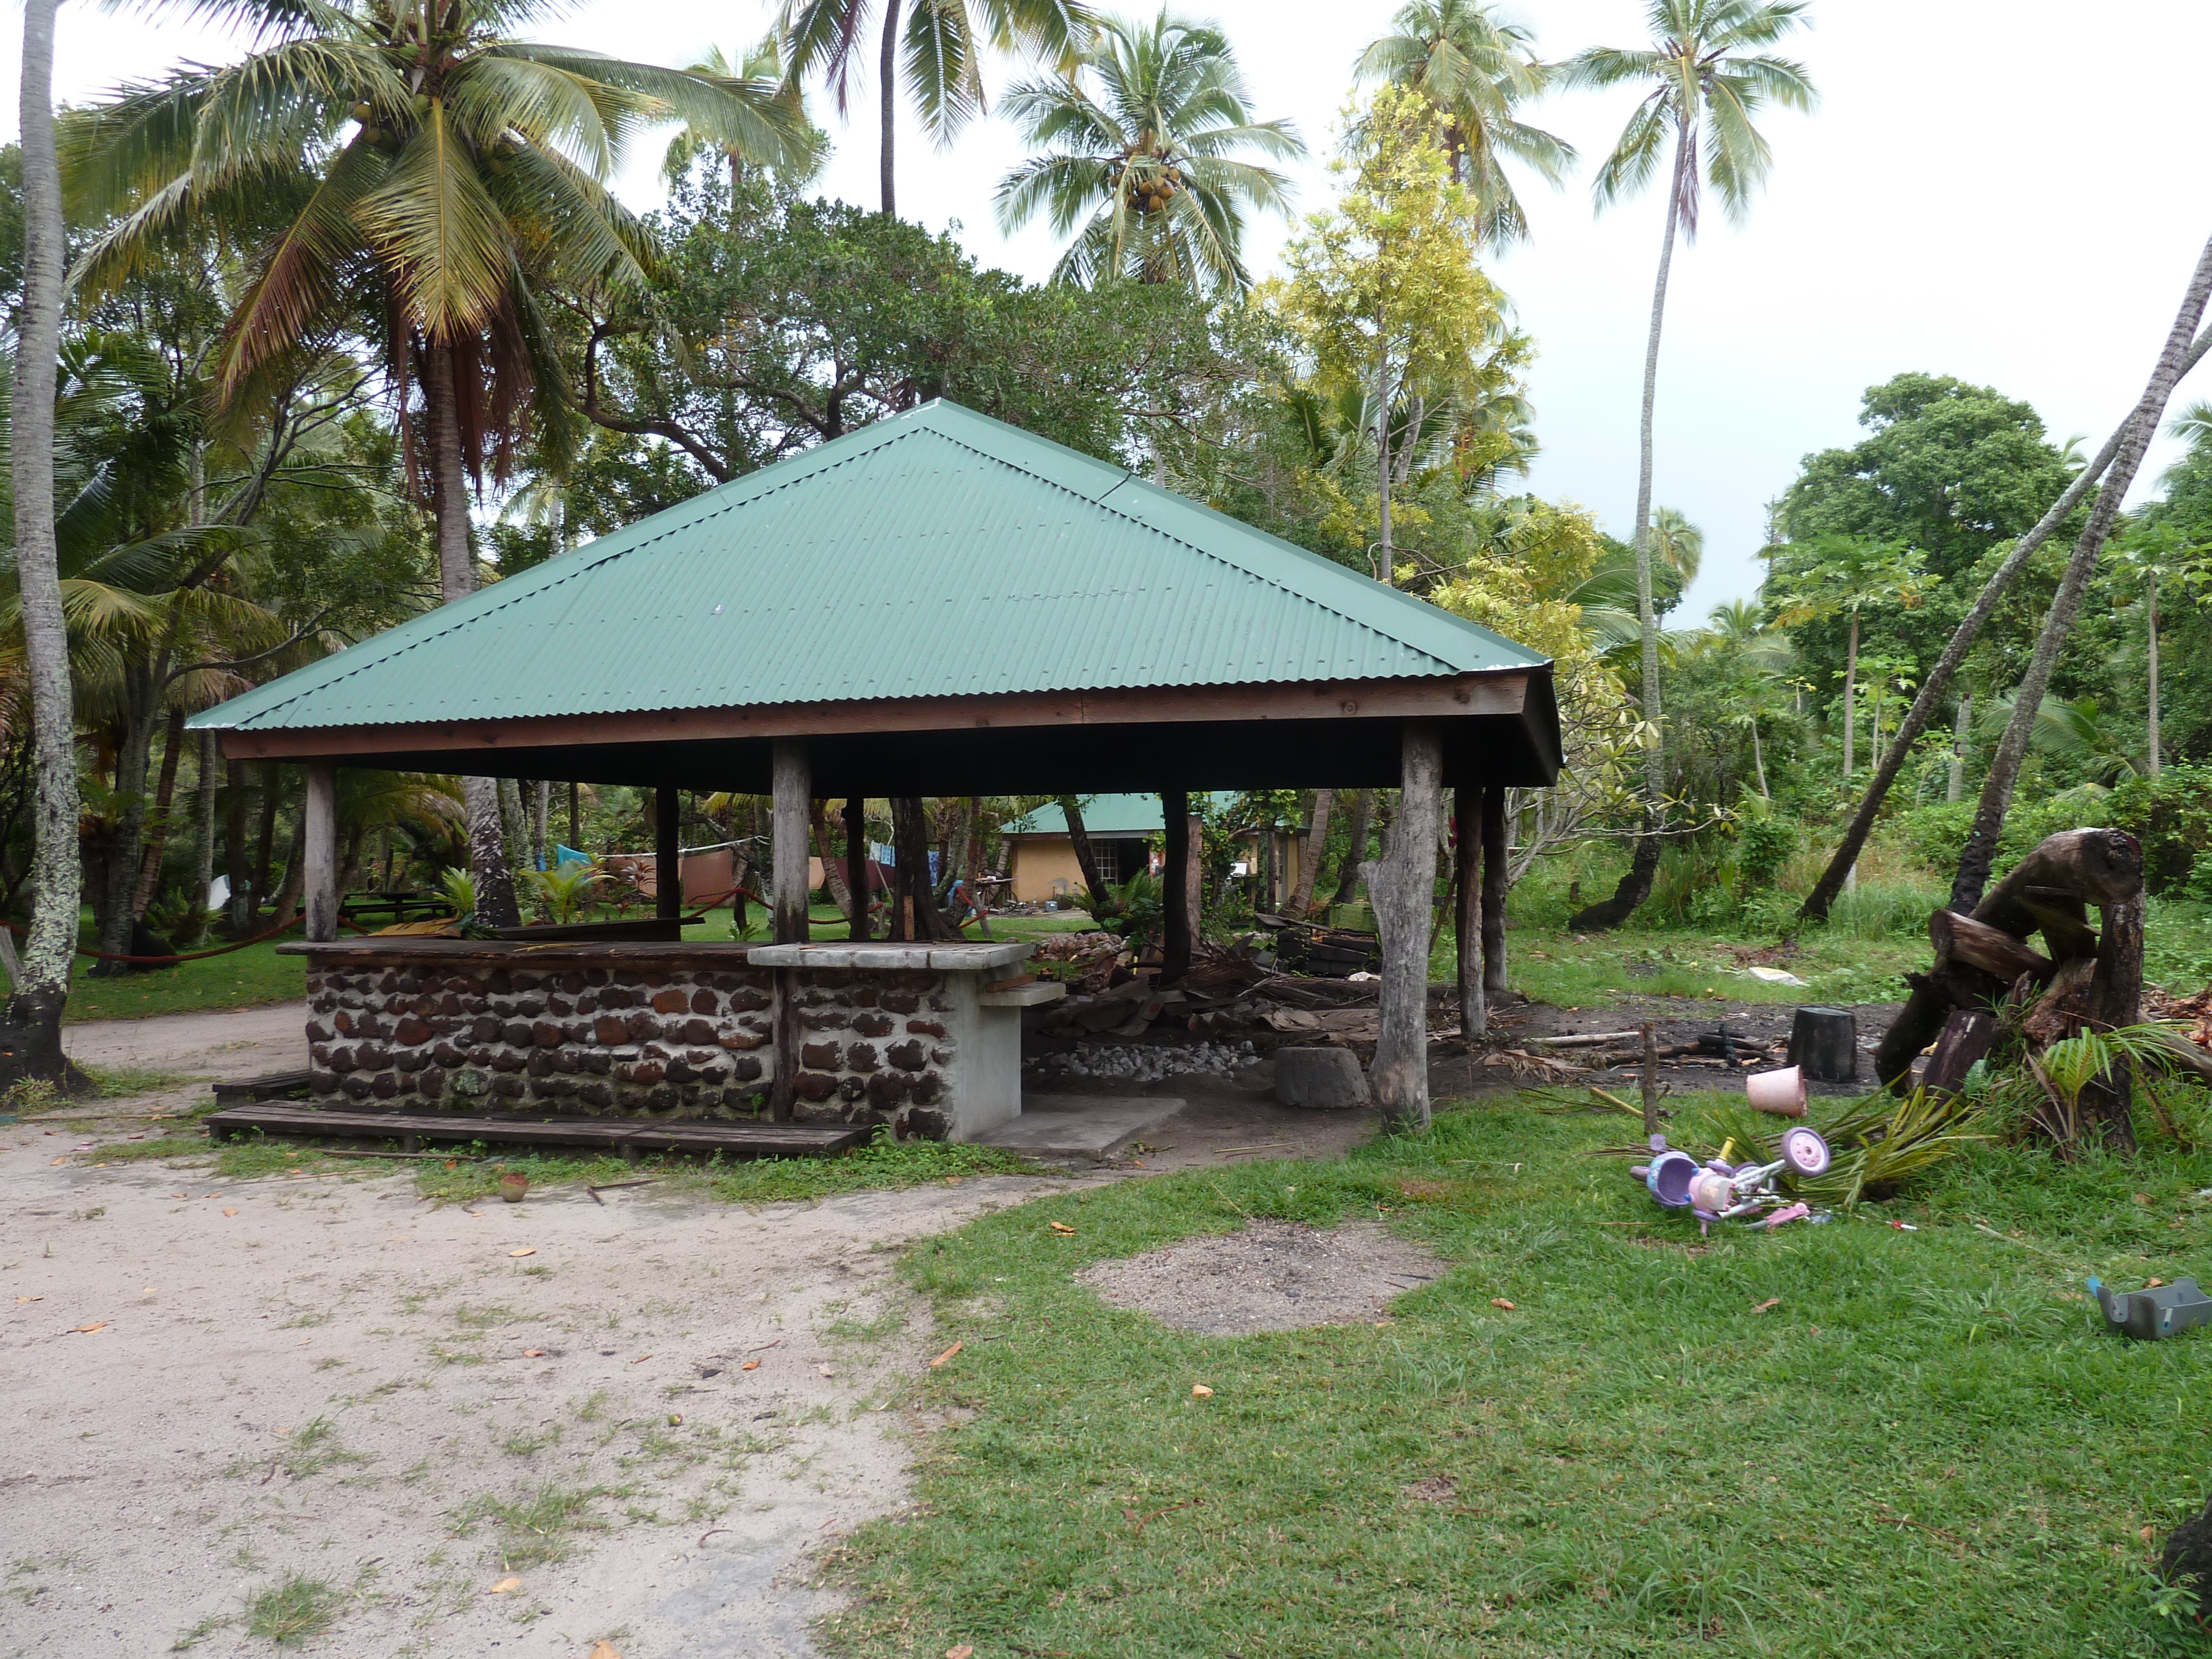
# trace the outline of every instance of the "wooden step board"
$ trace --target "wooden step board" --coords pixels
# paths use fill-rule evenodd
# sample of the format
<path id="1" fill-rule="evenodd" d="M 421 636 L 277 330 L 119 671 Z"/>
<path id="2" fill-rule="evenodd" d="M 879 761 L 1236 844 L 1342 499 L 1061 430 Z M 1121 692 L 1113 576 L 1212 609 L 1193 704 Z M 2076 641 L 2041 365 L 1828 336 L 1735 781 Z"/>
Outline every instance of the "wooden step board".
<path id="1" fill-rule="evenodd" d="M 579 1116 L 481 1117 L 456 1114 L 347 1111 L 266 1101 L 226 1107 L 204 1118 L 210 1137 L 220 1141 L 250 1135 L 330 1137 L 400 1142 L 404 1151 L 417 1151 L 423 1142 L 451 1145 L 477 1142 L 526 1146 L 592 1147 L 615 1152 L 633 1159 L 646 1152 L 717 1152 L 737 1158 L 830 1156 L 866 1143 L 874 1132 L 871 1125 L 691 1121 L 651 1121 Z"/>
<path id="2" fill-rule="evenodd" d="M 254 1102 L 284 1099 L 304 1100 L 309 1097 L 312 1078 L 308 1070 L 300 1069 L 235 1079 L 217 1080 L 213 1085 L 213 1093 L 219 1107 L 231 1107 Z"/>

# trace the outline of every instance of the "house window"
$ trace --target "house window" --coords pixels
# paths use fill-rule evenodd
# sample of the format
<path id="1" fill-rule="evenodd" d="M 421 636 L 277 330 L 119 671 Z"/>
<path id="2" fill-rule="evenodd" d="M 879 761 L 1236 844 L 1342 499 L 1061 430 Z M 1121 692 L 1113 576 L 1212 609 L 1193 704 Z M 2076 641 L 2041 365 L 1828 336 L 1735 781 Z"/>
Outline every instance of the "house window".
<path id="1" fill-rule="evenodd" d="M 1125 878 L 1122 868 L 1121 843 L 1113 841 L 1097 841 L 1092 843 L 1092 853 L 1098 878 L 1103 884 L 1118 884 Z"/>

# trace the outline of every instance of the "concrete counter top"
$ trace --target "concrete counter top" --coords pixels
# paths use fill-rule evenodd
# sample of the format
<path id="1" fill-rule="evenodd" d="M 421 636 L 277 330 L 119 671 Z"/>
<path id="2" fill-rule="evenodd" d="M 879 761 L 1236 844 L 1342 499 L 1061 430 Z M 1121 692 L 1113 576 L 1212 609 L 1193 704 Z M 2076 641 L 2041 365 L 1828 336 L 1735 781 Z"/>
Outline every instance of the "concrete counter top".
<path id="1" fill-rule="evenodd" d="M 978 972 L 1008 967 L 1030 957 L 1035 946 L 1027 941 L 964 944 L 840 943 L 765 945 L 749 946 L 750 964 L 763 968 L 840 969 Z"/>

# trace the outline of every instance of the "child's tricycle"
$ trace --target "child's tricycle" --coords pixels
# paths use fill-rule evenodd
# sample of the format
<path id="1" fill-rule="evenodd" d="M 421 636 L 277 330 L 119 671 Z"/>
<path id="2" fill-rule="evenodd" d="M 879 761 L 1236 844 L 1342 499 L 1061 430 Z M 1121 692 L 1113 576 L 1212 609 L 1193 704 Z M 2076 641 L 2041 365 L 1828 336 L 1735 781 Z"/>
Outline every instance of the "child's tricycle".
<path id="1" fill-rule="evenodd" d="M 1721 1156 L 1701 1164 L 1687 1152 L 1668 1147 L 1663 1134 L 1653 1134 L 1650 1143 L 1654 1156 L 1650 1163 L 1632 1167 L 1631 1173 L 1643 1181 L 1662 1208 L 1689 1208 L 1705 1232 L 1714 1220 L 1740 1220 L 1764 1211 L 1775 1211 L 1753 1224 L 1773 1226 L 1808 1213 L 1803 1205 L 1788 1205 L 1773 1184 L 1784 1171 L 1803 1177 L 1819 1176 L 1830 1168 L 1832 1153 L 1822 1135 L 1809 1127 L 1795 1125 L 1782 1133 L 1779 1159 L 1765 1164 L 1727 1163 L 1733 1142 L 1723 1147 Z"/>

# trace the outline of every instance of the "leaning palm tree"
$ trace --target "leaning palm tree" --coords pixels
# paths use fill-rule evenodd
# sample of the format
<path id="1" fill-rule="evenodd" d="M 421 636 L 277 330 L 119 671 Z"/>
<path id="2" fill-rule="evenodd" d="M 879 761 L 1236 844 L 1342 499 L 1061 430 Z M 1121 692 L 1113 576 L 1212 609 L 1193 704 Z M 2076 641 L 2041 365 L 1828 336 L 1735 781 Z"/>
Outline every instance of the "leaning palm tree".
<path id="1" fill-rule="evenodd" d="M 1443 110 L 1456 179 L 1480 200 L 1484 240 L 1504 245 L 1528 235 L 1526 215 L 1504 167 L 1508 159 L 1528 166 L 1554 185 L 1577 155 L 1571 144 L 1516 117 L 1517 106 L 1543 94 L 1555 72 L 1534 57 L 1532 33 L 1525 27 L 1498 16 L 1485 0 L 1411 0 L 1392 20 L 1390 32 L 1370 44 L 1357 64 L 1361 77 L 1383 79 L 1421 94 Z"/>
<path id="2" fill-rule="evenodd" d="M 707 142 L 770 162 L 786 158 L 798 137 L 791 106 L 757 82 L 654 67 L 515 39 L 509 32 L 551 9 L 545 0 L 458 0 L 401 8 L 390 0 L 229 0 L 216 8 L 256 29 L 256 48 L 241 64 L 217 69 L 190 64 L 72 116 L 64 131 L 64 167 L 83 218 L 111 226 L 83 255 L 76 280 L 94 291 L 116 284 L 207 224 L 221 225 L 242 247 L 250 280 L 233 313 L 216 368 L 219 392 L 233 398 L 343 318 L 381 347 L 437 526 L 441 599 L 450 603 L 475 587 L 467 495 L 488 468 L 500 477 L 525 440 L 557 453 L 569 428 L 541 294 L 641 284 L 653 256 L 647 232 L 606 190 L 625 145 L 652 127 L 680 121 Z M 480 907 L 489 920 L 515 920 L 494 783 L 466 781 Z"/>
<path id="3" fill-rule="evenodd" d="M 1290 188 L 1283 175 L 1238 155 L 1242 151 L 1285 160 L 1304 153 L 1291 123 L 1252 119 L 1243 79 L 1226 37 L 1214 27 L 1175 17 L 1164 9 L 1149 24 L 1106 18 L 1066 77 L 1018 85 L 1009 94 L 1005 109 L 1030 143 L 1048 147 L 1004 176 L 994 196 L 1000 226 L 1009 232 L 1042 213 L 1058 236 L 1082 228 L 1055 270 L 1055 280 L 1086 283 L 1129 277 L 1152 282 L 1180 281 L 1206 291 L 1249 287 L 1240 250 L 1248 209 L 1286 211 Z"/>
<path id="4" fill-rule="evenodd" d="M 1597 173 L 1594 191 L 1601 210 L 1649 183 L 1672 138 L 1664 231 L 1648 337 L 1641 409 L 1639 481 L 1635 520 L 1644 717 L 1655 734 L 1660 730 L 1658 629 L 1651 599 L 1653 455 L 1653 410 L 1667 286 L 1676 237 L 1694 240 L 1701 201 L 1701 171 L 1731 218 L 1741 219 L 1771 165 L 1771 149 L 1753 121 L 1769 101 L 1800 110 L 1811 107 L 1814 90 L 1802 64 L 1763 52 L 1796 27 L 1807 0 L 1651 0 L 1646 13 L 1653 44 L 1639 49 L 1589 47 L 1568 62 L 1565 74 L 1571 82 L 1595 88 L 1629 84 L 1648 88 Z M 1629 871 L 1613 896 L 1571 920 L 1578 929 L 1619 926 L 1648 893 L 1657 864 L 1666 810 L 1664 755 L 1656 739 L 1645 748 L 1645 827 Z"/>
<path id="5" fill-rule="evenodd" d="M 880 115 L 879 176 L 881 211 L 896 216 L 895 129 L 898 83 L 902 79 L 916 103 L 925 128 L 941 146 L 987 107 L 980 61 L 984 48 L 1044 57 L 1069 68 L 1090 33 L 1093 20 L 1085 0 L 915 0 L 902 18 L 902 0 L 883 0 L 877 70 Z M 787 45 L 787 74 L 793 85 L 817 75 L 826 82 L 840 116 L 848 112 L 854 85 L 865 62 L 866 33 L 875 21 L 872 0 L 786 0 L 778 30 Z"/>

